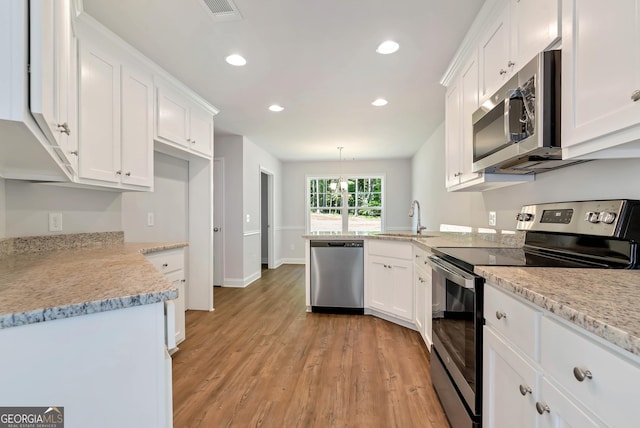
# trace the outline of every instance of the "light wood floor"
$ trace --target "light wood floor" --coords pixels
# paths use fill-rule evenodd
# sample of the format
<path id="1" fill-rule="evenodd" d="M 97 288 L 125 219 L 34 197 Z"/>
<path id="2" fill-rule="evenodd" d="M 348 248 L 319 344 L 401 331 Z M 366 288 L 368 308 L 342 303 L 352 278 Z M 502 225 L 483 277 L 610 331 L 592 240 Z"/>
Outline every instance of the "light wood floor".
<path id="1" fill-rule="evenodd" d="M 304 283 L 304 267 L 299 265 L 285 265 L 275 270 L 263 271 L 262 278 L 245 289 L 215 288 L 215 312 L 187 311 L 187 337 L 173 361 L 174 427 L 188 427 L 382 427 L 449 427 L 430 381 L 428 353 L 418 333 L 371 316 L 313 314 L 305 312 Z"/>

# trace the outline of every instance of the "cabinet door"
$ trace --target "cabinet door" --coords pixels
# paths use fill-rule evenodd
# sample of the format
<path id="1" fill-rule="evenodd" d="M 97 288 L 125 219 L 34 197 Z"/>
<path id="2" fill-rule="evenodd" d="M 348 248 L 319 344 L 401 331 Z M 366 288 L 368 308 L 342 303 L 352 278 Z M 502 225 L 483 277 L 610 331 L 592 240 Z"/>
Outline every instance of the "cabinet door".
<path id="1" fill-rule="evenodd" d="M 502 86 L 511 74 L 514 62 L 510 59 L 511 41 L 508 7 L 505 7 L 500 13 L 495 21 L 487 30 L 484 37 L 480 40 L 479 53 L 480 78 L 479 91 L 480 102 L 483 102 Z"/>
<path id="2" fill-rule="evenodd" d="M 517 54 L 514 68 L 519 69 L 535 57 L 539 52 L 543 51 L 553 43 L 559 39 L 560 35 L 559 25 L 560 23 L 560 9 L 559 0 L 511 0 L 513 29 L 513 43 L 516 45 L 512 47 Z"/>
<path id="3" fill-rule="evenodd" d="M 426 299 L 425 306 L 425 341 L 430 351 L 433 342 L 432 337 L 432 309 L 433 299 L 432 292 L 433 294 L 432 281 L 432 272 L 430 268 L 424 271 L 425 285 L 425 295 Z"/>
<path id="4" fill-rule="evenodd" d="M 473 129 L 472 116 L 479 106 L 478 101 L 478 71 L 477 60 L 474 54 L 463 69 L 460 80 L 461 94 L 461 109 L 460 107 L 461 123 L 460 154 L 460 170 L 462 174 L 460 181 L 465 182 L 479 177 L 481 174 L 472 172 L 473 157 Z"/>
<path id="5" fill-rule="evenodd" d="M 615 2 L 605 2 L 569 0 L 564 2 L 562 31 L 563 35 L 562 64 L 562 145 L 569 148 L 581 143 L 640 123 L 640 102 L 632 99 L 634 93 L 640 98 L 640 50 L 640 0 L 619 0 Z M 630 137 L 622 135 L 613 145 L 630 141 Z M 598 149 L 608 148 L 601 145 Z"/>
<path id="6" fill-rule="evenodd" d="M 175 308 L 175 340 L 177 344 L 185 340 L 185 278 L 183 269 L 166 274 L 166 278 L 178 289 L 178 297 L 174 300 Z"/>
<path id="7" fill-rule="evenodd" d="M 539 373 L 493 332 L 491 328 L 484 327 L 483 358 L 483 426 L 487 428 L 535 428 L 536 422 L 535 398 L 538 393 L 537 388 Z"/>
<path id="8" fill-rule="evenodd" d="M 414 322 L 417 329 L 424 338 L 425 336 L 425 322 L 426 300 L 426 281 L 421 271 L 414 269 Z"/>
<path id="9" fill-rule="evenodd" d="M 460 151 L 461 147 L 461 128 L 460 124 L 461 114 L 461 97 L 458 82 L 454 82 L 447 90 L 445 101 L 445 114 L 446 118 L 445 127 L 445 155 L 446 187 L 450 187 L 459 183 L 462 172 L 462 166 L 460 163 L 461 155 Z"/>
<path id="10" fill-rule="evenodd" d="M 79 177 L 110 182 L 119 182 L 121 174 L 120 163 L 120 64 L 111 54 L 92 45 L 86 40 L 81 40 L 79 44 L 79 126 L 80 130 L 79 143 Z"/>
<path id="11" fill-rule="evenodd" d="M 399 317 L 409 321 L 413 321 L 413 299 L 414 295 L 413 288 L 413 262 L 396 259 L 390 259 L 388 263 L 390 274 L 390 280 L 387 286 L 389 288 L 393 303 L 391 308 L 391 312 Z"/>
<path id="12" fill-rule="evenodd" d="M 190 133 L 189 142 L 192 149 L 207 156 L 211 156 L 213 152 L 213 116 L 206 111 L 198 107 L 195 106 L 190 109 Z"/>
<path id="13" fill-rule="evenodd" d="M 393 299 L 393 289 L 390 280 L 390 265 L 385 258 L 377 256 L 370 256 L 368 264 L 368 275 L 370 283 L 369 291 L 370 295 L 369 300 L 369 306 L 373 308 L 379 309 L 387 312 L 391 311 Z"/>
<path id="14" fill-rule="evenodd" d="M 537 416 L 540 428 L 594 428 L 606 426 L 600 423 L 593 417 L 588 415 L 566 396 L 562 393 L 547 379 L 543 378 L 541 385 L 540 398 L 536 404 L 540 407 L 542 414 Z"/>
<path id="15" fill-rule="evenodd" d="M 153 82 L 151 76 L 130 66 L 122 65 L 122 127 L 121 131 L 122 157 L 122 182 L 127 184 L 151 187 L 153 180 Z"/>
<path id="16" fill-rule="evenodd" d="M 75 123 L 71 118 L 74 107 L 72 67 L 74 63 L 72 56 L 72 42 L 70 0 L 47 1 L 43 0 L 30 0 L 30 108 L 36 121 L 51 144 L 59 146 L 62 152 L 64 163 L 75 164 L 75 155 L 70 154 L 77 148 L 77 129 L 74 129 Z"/>
<path id="17" fill-rule="evenodd" d="M 186 99 L 177 93 L 164 87 L 157 88 L 157 136 L 171 142 L 185 146 L 189 145 L 188 141 L 189 137 L 189 105 Z"/>

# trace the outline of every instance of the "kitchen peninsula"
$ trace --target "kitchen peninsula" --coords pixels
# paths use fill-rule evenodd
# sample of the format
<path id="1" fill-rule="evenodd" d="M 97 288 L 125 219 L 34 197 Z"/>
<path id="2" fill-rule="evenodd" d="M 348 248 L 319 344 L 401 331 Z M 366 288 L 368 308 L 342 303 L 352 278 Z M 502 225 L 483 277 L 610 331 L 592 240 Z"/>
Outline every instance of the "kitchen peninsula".
<path id="1" fill-rule="evenodd" d="M 67 408 L 66 418 L 69 426 L 120 426 L 124 417 L 131 426 L 165 426 L 167 420 L 171 421 L 171 359 L 166 355 L 164 301 L 178 298 L 177 289 L 144 257 L 146 253 L 184 247 L 187 243 L 149 244 L 125 243 L 122 231 L 105 233 L 66 235 L 6 239 L 1 241 L 0 270 L 0 339 L 5 350 L 0 357 L 3 386 L 0 401 L 5 406 L 58 406 Z"/>

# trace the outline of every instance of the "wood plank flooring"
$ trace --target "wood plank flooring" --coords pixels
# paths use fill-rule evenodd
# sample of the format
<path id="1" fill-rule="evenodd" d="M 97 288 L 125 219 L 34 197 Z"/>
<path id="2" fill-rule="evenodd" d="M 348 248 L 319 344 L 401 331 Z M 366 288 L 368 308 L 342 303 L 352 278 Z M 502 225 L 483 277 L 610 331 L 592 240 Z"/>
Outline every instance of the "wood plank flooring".
<path id="1" fill-rule="evenodd" d="M 440 404 L 431 385 L 428 354 L 418 333 L 371 316 L 312 314 L 305 311 L 304 282 L 304 265 L 284 265 L 278 269 L 263 271 L 262 278 L 245 289 L 214 288 L 215 312 L 187 311 L 186 337 L 173 361 L 174 427 L 403 427 L 449 427 Z"/>

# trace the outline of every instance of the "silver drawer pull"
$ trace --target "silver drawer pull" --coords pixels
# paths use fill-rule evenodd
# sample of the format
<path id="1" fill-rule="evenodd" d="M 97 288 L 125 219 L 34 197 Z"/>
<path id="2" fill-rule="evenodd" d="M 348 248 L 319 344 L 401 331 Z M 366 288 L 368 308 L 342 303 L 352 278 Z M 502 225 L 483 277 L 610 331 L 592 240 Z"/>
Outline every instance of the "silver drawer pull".
<path id="1" fill-rule="evenodd" d="M 168 267 L 168 263 L 163 263 L 162 266 L 163 268 L 167 268 Z"/>
<path id="2" fill-rule="evenodd" d="M 59 132 L 68 135 L 70 135 L 70 129 L 67 123 L 65 122 L 66 123 L 58 124 L 55 126 L 57 127 Z"/>
<path id="3" fill-rule="evenodd" d="M 522 384 L 520 385 L 519 386 L 519 390 L 521 394 L 521 395 L 526 396 L 527 393 L 531 394 L 532 393 L 532 389 L 528 386 Z"/>
<path id="4" fill-rule="evenodd" d="M 501 76 L 507 74 L 507 71 L 503 69 L 502 68 L 499 72 L 499 73 Z"/>
<path id="5" fill-rule="evenodd" d="M 578 367 L 574 367 L 573 372 L 574 376 L 579 382 L 583 382 L 586 379 L 592 379 L 593 377 L 592 373 L 589 370 Z"/>
<path id="6" fill-rule="evenodd" d="M 536 402 L 536 409 L 539 414 L 542 415 L 546 412 L 550 413 L 550 409 L 548 405 L 546 403 Z"/>
<path id="7" fill-rule="evenodd" d="M 640 90 L 636 90 L 632 93 L 631 98 L 631 100 L 634 102 L 636 102 L 640 100 Z"/>
<path id="8" fill-rule="evenodd" d="M 497 311 L 496 311 L 496 315 L 495 313 L 497 319 L 500 320 L 504 318 L 507 318 L 507 314 L 505 312 Z"/>

